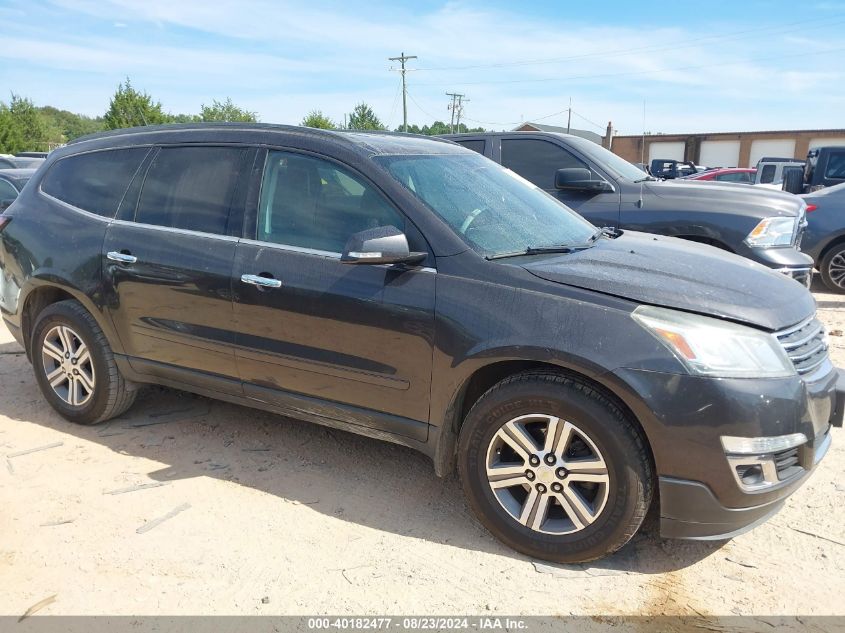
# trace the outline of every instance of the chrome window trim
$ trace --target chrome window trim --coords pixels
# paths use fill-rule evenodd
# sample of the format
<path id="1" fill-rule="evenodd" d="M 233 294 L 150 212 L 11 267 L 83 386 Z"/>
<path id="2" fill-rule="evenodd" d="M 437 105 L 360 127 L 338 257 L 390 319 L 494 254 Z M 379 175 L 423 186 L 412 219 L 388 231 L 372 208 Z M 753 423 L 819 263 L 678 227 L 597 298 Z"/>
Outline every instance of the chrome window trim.
<path id="1" fill-rule="evenodd" d="M 268 242 L 253 239 L 243 238 L 239 241 L 244 244 L 269 248 L 293 253 L 317 256 L 340 261 L 341 253 L 308 248 L 291 245 Z M 407 272 L 413 272 L 436 273 L 436 268 L 430 267 L 421 267 L 419 268 L 409 268 Z M 371 264 L 370 266 L 374 267 L 389 268 L 394 266 L 394 264 Z"/>
<path id="2" fill-rule="evenodd" d="M 241 238 L 233 236 L 205 232 L 166 226 L 150 224 L 118 219 L 114 219 L 109 223 L 125 226 L 136 226 L 154 230 L 192 236 L 218 239 L 223 241 L 240 242 Z"/>
<path id="3" fill-rule="evenodd" d="M 291 245 L 246 238 L 241 239 L 241 243 L 265 247 L 273 248 L 277 250 L 281 250 L 298 253 L 325 257 L 339 260 L 342 254 L 340 252 L 326 251 Z"/>
<path id="4" fill-rule="evenodd" d="M 107 223 L 114 222 L 113 218 L 100 215 L 86 210 L 61 200 L 45 192 L 41 188 L 41 183 L 39 183 L 38 190 L 39 194 L 64 207 L 70 210 Z"/>

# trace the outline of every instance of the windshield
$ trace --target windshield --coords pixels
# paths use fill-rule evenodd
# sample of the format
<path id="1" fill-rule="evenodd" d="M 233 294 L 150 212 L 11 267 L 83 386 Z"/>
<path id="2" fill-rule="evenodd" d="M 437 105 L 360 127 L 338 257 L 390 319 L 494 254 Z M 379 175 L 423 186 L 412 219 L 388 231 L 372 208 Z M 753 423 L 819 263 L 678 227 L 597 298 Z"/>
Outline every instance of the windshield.
<path id="1" fill-rule="evenodd" d="M 553 246 L 584 246 L 596 235 L 597 229 L 576 213 L 518 175 L 475 153 L 460 154 L 379 156 L 374 159 L 441 218 L 476 251 L 487 257 Z"/>

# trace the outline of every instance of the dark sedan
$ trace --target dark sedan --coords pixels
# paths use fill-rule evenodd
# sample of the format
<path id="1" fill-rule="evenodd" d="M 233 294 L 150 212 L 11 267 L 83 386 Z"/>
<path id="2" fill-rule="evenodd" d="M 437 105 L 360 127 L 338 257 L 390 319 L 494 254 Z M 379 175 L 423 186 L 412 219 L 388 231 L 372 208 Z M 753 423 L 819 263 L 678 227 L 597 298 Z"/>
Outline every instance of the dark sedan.
<path id="1" fill-rule="evenodd" d="M 826 286 L 834 292 L 845 292 L 845 183 L 829 187 L 801 196 L 807 204 L 807 219 L 808 225 L 802 243 L 802 250 L 812 256 Z"/>
<path id="2" fill-rule="evenodd" d="M 0 169 L 0 211 L 4 210 L 15 200 L 22 189 L 35 172 L 35 169 Z"/>

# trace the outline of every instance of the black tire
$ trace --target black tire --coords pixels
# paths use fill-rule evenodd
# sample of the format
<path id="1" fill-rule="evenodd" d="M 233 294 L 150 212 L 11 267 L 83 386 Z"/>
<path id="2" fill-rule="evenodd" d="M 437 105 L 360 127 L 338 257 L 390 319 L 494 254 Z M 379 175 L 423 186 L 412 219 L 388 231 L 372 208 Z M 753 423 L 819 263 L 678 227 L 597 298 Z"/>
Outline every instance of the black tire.
<path id="1" fill-rule="evenodd" d="M 845 278 L 840 278 L 838 271 L 832 269 L 845 265 L 845 244 L 838 244 L 833 247 L 826 253 L 821 262 L 819 268 L 823 282 L 830 291 L 838 293 L 845 293 Z M 834 280 L 834 278 L 840 279 L 841 285 Z"/>
<path id="2" fill-rule="evenodd" d="M 134 385 L 125 380 L 118 368 L 106 337 L 94 318 L 76 300 L 66 300 L 49 305 L 39 314 L 33 329 L 31 340 L 31 357 L 36 379 L 43 394 L 51 406 L 66 419 L 79 424 L 90 425 L 100 423 L 117 416 L 129 409 L 134 402 L 137 391 Z M 55 366 L 45 370 L 45 360 L 43 352 L 45 339 L 58 326 L 68 327 L 87 348 L 90 354 L 90 366 L 93 370 L 93 389 L 89 390 L 90 395 L 84 403 L 75 405 L 68 402 L 54 390 L 47 377 L 48 371 L 55 371 Z"/>
<path id="3" fill-rule="evenodd" d="M 489 390 L 477 401 L 468 414 L 461 430 L 458 446 L 458 466 L 463 488 L 470 506 L 483 525 L 496 537 L 510 547 L 531 557 L 562 563 L 584 562 L 596 559 L 618 550 L 630 540 L 642 524 L 651 503 L 654 477 L 647 443 L 640 429 L 607 397 L 587 384 L 574 378 L 547 371 L 530 371 L 504 379 Z M 531 529 L 509 514 L 492 491 L 487 475 L 488 448 L 502 425 L 520 415 L 543 414 L 569 421 L 588 436 L 606 462 L 608 478 L 602 510 L 598 510 L 592 523 L 568 534 L 551 534 Z"/>

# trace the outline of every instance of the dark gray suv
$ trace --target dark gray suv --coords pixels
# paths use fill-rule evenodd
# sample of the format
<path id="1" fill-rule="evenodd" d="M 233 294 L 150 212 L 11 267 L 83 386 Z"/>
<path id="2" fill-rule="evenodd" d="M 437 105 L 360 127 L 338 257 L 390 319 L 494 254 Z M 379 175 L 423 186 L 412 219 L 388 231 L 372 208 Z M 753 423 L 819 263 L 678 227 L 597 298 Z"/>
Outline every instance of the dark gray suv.
<path id="1" fill-rule="evenodd" d="M 131 129 L 85 138 L 54 151 L 0 220 L 0 307 L 5 324 L 25 347 L 45 399 L 69 421 L 92 425 L 126 411 L 142 384 L 162 384 L 406 445 L 432 456 L 437 474 L 445 477 L 457 465 L 470 507 L 497 538 L 529 556 L 558 561 L 586 561 L 619 549 L 637 532 L 650 506 L 658 502 L 663 535 L 690 538 L 726 538 L 766 519 L 806 480 L 831 445 L 831 425 L 841 425 L 843 400 L 813 299 L 802 285 L 749 260 L 705 246 L 637 232 L 605 233 L 535 186 L 476 153 L 449 142 L 400 135 L 332 132 L 279 126 L 231 124 Z"/>

